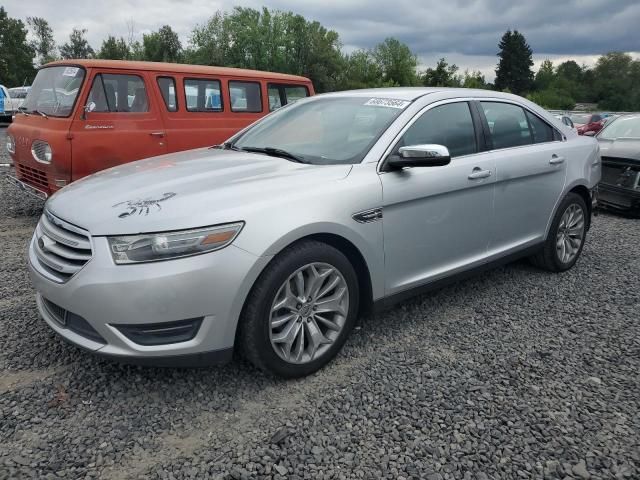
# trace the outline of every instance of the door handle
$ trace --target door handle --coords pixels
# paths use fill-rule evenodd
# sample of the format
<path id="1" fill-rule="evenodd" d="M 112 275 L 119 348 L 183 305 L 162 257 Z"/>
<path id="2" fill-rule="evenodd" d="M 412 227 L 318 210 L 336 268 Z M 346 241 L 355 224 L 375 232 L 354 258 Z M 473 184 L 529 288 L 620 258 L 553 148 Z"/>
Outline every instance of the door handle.
<path id="1" fill-rule="evenodd" d="M 150 135 L 154 137 L 159 137 L 161 138 L 165 136 L 165 132 L 151 132 Z"/>
<path id="2" fill-rule="evenodd" d="M 482 170 L 478 167 L 477 167 L 473 169 L 472 173 L 468 175 L 468 179 L 472 180 L 486 178 L 491 176 L 492 172 L 489 170 Z"/>
<path id="3" fill-rule="evenodd" d="M 549 162 L 549 164 L 554 165 L 556 165 L 564 163 L 565 159 L 566 158 L 558 156 L 555 154 L 553 154 Z"/>

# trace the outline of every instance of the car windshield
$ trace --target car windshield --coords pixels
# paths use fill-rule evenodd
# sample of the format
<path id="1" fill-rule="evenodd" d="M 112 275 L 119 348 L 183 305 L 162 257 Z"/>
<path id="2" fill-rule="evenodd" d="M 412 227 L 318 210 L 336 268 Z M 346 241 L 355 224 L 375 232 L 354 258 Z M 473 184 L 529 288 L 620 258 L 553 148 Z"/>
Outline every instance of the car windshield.
<path id="1" fill-rule="evenodd" d="M 401 100 L 358 96 L 350 97 L 317 97 L 307 100 L 302 100 L 279 110 L 266 117 L 238 137 L 233 143 L 233 148 L 252 150 L 264 150 L 284 152 L 304 163 L 317 164 L 351 164 L 361 162 L 372 146 L 387 128 L 411 102 Z"/>
<path id="2" fill-rule="evenodd" d="M 573 114 L 569 116 L 573 122 L 579 124 L 586 124 L 590 122 L 591 116 L 590 114 Z"/>
<path id="3" fill-rule="evenodd" d="M 72 111 L 85 75 L 85 70 L 79 67 L 67 66 L 57 66 L 42 68 L 37 75 L 21 109 L 26 113 L 35 112 L 43 113 L 48 116 L 65 117 L 70 115 Z"/>
<path id="4" fill-rule="evenodd" d="M 640 117 L 636 117 L 618 118 L 607 125 L 600 133 L 598 137 L 603 139 L 612 140 L 619 138 L 640 138 Z"/>

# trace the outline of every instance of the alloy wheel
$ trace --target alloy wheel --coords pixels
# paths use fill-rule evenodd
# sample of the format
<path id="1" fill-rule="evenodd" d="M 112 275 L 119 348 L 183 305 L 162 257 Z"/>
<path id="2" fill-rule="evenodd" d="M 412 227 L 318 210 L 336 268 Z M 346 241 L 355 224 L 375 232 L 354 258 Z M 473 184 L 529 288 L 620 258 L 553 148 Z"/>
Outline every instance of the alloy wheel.
<path id="1" fill-rule="evenodd" d="M 578 205 L 573 203 L 567 207 L 561 218 L 558 228 L 556 239 L 556 249 L 559 261 L 566 264 L 574 260 L 580 250 L 584 238 L 585 228 L 584 214 L 583 209 Z"/>
<path id="2" fill-rule="evenodd" d="M 316 262 L 305 265 L 290 275 L 278 290 L 270 310 L 269 327 L 271 345 L 278 356 L 286 362 L 298 364 L 308 363 L 324 355 L 338 338 L 344 327 L 349 309 L 349 292 L 346 280 L 338 269 L 329 264 Z"/>

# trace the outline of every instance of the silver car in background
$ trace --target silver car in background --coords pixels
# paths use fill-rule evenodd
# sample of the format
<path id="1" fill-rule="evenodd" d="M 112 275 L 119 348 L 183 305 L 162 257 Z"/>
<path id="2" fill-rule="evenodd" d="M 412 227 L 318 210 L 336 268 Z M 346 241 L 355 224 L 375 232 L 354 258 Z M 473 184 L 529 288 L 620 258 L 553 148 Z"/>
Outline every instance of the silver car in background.
<path id="1" fill-rule="evenodd" d="M 598 133 L 596 137 L 600 145 L 602 156 L 602 177 L 599 189 L 601 202 L 606 207 L 636 215 L 640 215 L 640 114 L 631 114 L 629 115 L 619 116 L 606 123 L 604 128 Z"/>
<path id="2" fill-rule="evenodd" d="M 526 256 L 548 271 L 561 272 L 573 267 L 581 253 L 590 224 L 595 187 L 600 179 L 600 156 L 596 140 L 574 134 L 537 105 L 511 94 L 463 89 L 393 88 L 344 92 L 315 96 L 281 108 L 231 138 L 224 145 L 167 155 L 112 168 L 72 184 L 49 199 L 29 248 L 29 262 L 40 314 L 52 329 L 77 346 L 115 359 L 159 365 L 187 365 L 226 361 L 236 347 L 256 366 L 285 378 L 311 374 L 338 354 L 361 312 L 390 304 L 499 262 Z"/>

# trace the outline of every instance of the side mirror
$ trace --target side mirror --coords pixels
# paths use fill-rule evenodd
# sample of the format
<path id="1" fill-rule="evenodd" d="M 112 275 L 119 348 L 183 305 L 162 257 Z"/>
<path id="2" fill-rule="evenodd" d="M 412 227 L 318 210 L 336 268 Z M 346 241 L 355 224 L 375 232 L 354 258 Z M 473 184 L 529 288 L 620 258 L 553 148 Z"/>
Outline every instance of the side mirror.
<path id="1" fill-rule="evenodd" d="M 85 120 L 87 116 L 87 114 L 94 111 L 96 107 L 96 103 L 92 101 L 85 105 L 85 106 L 83 110 L 82 119 Z"/>
<path id="2" fill-rule="evenodd" d="M 449 150 L 444 145 L 430 144 L 407 146 L 399 148 L 399 155 L 390 156 L 387 161 L 387 166 L 391 169 L 398 169 L 406 167 L 432 167 L 448 165 L 451 159 Z"/>

